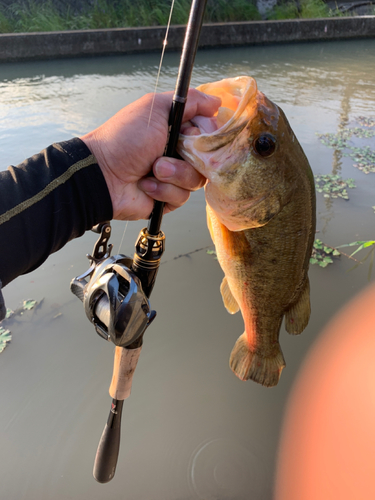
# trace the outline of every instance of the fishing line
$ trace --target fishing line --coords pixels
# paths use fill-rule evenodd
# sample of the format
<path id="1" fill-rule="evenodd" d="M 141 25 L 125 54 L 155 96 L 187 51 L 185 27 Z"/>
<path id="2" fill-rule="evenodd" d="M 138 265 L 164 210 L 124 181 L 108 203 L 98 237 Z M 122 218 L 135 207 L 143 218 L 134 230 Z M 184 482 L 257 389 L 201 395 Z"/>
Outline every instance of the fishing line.
<path id="1" fill-rule="evenodd" d="M 126 221 L 125 227 L 123 233 L 122 238 L 120 243 L 118 252 L 119 254 L 121 253 L 121 249 L 123 242 L 125 234 L 128 224 L 129 221 Z"/>
<path id="2" fill-rule="evenodd" d="M 154 93 L 151 106 L 149 118 L 147 127 L 149 127 L 153 109 L 156 91 L 157 91 L 158 84 L 161 71 L 162 64 L 166 47 L 167 43 L 168 35 L 173 11 L 175 0 L 172 0 L 172 1 L 168 22 L 165 37 L 163 43 L 163 47 L 160 61 L 154 91 Z"/>

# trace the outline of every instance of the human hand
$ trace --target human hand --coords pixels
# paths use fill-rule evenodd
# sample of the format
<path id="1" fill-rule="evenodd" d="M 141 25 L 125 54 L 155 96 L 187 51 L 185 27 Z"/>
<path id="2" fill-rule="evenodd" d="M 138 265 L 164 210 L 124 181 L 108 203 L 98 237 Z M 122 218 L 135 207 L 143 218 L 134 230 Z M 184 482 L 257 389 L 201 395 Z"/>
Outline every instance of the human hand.
<path id="1" fill-rule="evenodd" d="M 167 139 L 169 114 L 172 102 L 173 92 L 155 94 L 152 115 L 148 125 L 153 94 L 148 94 L 123 109 L 97 129 L 81 137 L 96 158 L 105 178 L 111 197 L 113 209 L 113 218 L 123 220 L 135 220 L 148 218 L 153 208 L 154 200 L 165 202 L 165 214 L 183 205 L 188 199 L 191 191 L 201 188 L 207 180 L 193 168 L 188 162 L 172 158 L 162 157 Z M 192 88 L 189 92 L 182 122 L 190 121 L 195 115 L 212 116 L 220 105 L 220 99 L 206 95 Z M 152 170 L 155 177 L 146 177 Z"/>

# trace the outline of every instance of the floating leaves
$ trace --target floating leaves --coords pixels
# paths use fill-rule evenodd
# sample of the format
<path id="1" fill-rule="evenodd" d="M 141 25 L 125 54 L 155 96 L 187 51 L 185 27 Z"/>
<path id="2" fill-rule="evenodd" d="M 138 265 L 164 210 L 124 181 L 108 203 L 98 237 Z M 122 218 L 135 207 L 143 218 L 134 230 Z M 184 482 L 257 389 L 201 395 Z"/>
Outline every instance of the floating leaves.
<path id="1" fill-rule="evenodd" d="M 375 119 L 362 116 L 358 116 L 360 117 L 356 117 L 356 121 L 362 126 L 368 127 L 372 127 L 375 126 Z"/>
<path id="2" fill-rule="evenodd" d="M 7 312 L 4 321 L 5 321 L 13 316 L 23 315 L 24 311 L 29 311 L 33 309 L 42 304 L 44 299 L 43 298 L 39 301 L 37 301 L 32 299 L 28 299 L 23 301 L 21 306 L 14 311 L 8 308 L 7 307 Z"/>
<path id="3" fill-rule="evenodd" d="M 364 172 L 366 174 L 375 173 L 375 151 L 368 146 L 361 148 L 356 147 L 350 149 L 354 152 L 348 155 L 353 158 L 354 162 L 353 166 Z"/>
<path id="4" fill-rule="evenodd" d="M 34 308 L 38 303 L 36 300 L 28 299 L 23 301 L 23 309 L 26 310 L 30 310 Z"/>
<path id="5" fill-rule="evenodd" d="M 217 259 L 217 255 L 216 250 L 207 250 L 207 254 L 209 255 L 213 255 L 215 259 Z"/>
<path id="6" fill-rule="evenodd" d="M 317 134 L 320 141 L 326 146 L 341 150 L 346 148 L 350 148 L 347 142 L 353 135 L 358 138 L 371 138 L 375 136 L 375 130 L 368 130 L 358 127 L 353 128 L 345 128 L 341 130 L 335 134 L 331 133 L 321 134 Z"/>
<path id="7" fill-rule="evenodd" d="M 346 129 L 351 131 L 353 135 L 359 138 L 371 138 L 375 136 L 375 130 L 369 130 L 357 127 L 352 129 Z"/>
<path id="8" fill-rule="evenodd" d="M 3 352 L 8 343 L 10 342 L 12 337 L 10 331 L 5 329 L 1 326 L 0 327 L 0 353 Z"/>
<path id="9" fill-rule="evenodd" d="M 319 193 L 323 193 L 324 198 L 336 198 L 340 197 L 346 200 L 350 199 L 349 198 L 347 188 L 356 188 L 355 184 L 354 179 L 351 178 L 344 180 L 338 175 L 329 175 L 315 175 L 317 190 Z"/>
<path id="10" fill-rule="evenodd" d="M 0 353 L 2 353 L 7 345 L 10 341 L 12 337 L 11 330 L 5 329 L 3 325 L 7 325 L 11 324 L 15 316 L 22 315 L 25 311 L 29 311 L 42 303 L 44 299 L 38 302 L 38 301 L 32 299 L 28 299 L 23 301 L 22 306 L 18 308 L 14 311 L 8 308 L 4 320 L 0 324 Z"/>
<path id="11" fill-rule="evenodd" d="M 320 141 L 325 145 L 333 148 L 340 153 L 336 159 L 346 155 L 353 160 L 353 166 L 366 174 L 375 173 L 375 150 L 363 141 L 375 138 L 375 118 L 359 116 L 354 119 L 359 126 L 348 128 L 340 128 L 337 133 L 317 134 Z M 363 241 L 356 241 L 336 248 L 357 246 L 357 249 L 350 255 L 324 244 L 321 240 L 315 239 L 310 263 L 324 267 L 333 262 L 332 257 L 340 254 L 356 262 L 353 269 L 369 259 L 370 262 L 368 279 L 370 279 L 375 258 L 375 240 Z M 348 188 L 354 188 L 355 184 L 353 179 L 343 180 L 339 175 L 321 175 L 315 177 L 317 191 L 321 193 L 327 198 L 334 198 L 341 197 L 348 200 Z M 369 250 L 363 259 L 358 260 L 352 256 L 365 249 Z M 373 209 L 375 212 L 375 205 Z"/>
<path id="12" fill-rule="evenodd" d="M 341 253 L 335 248 L 329 246 L 325 244 L 319 239 L 315 239 L 313 247 L 312 254 L 310 260 L 310 264 L 317 264 L 321 267 L 325 267 L 333 262 L 332 256 L 339 257 Z"/>
<path id="13" fill-rule="evenodd" d="M 331 133 L 323 134 L 317 134 L 320 141 L 326 146 L 341 150 L 347 148 L 347 140 L 351 137 L 352 133 L 350 129 L 344 129 L 335 134 Z"/>
<path id="14" fill-rule="evenodd" d="M 7 319 L 11 317 L 14 313 L 14 311 L 8 308 L 7 307 L 6 314 L 6 315 L 4 319 Z"/>
<path id="15" fill-rule="evenodd" d="M 375 137 L 375 129 L 370 129 L 370 127 L 375 127 L 375 119 L 361 116 L 356 118 L 356 120 L 362 127 L 344 128 L 340 129 L 336 134 L 331 133 L 323 134 L 317 134 L 320 141 L 325 145 L 340 151 L 347 149 L 352 152 L 343 154 L 346 156 L 350 156 L 354 161 L 353 166 L 357 168 L 366 174 L 371 173 L 375 173 L 375 151 L 368 146 L 358 147 L 349 143 L 350 139 L 356 138 L 359 139 L 370 139 Z"/>

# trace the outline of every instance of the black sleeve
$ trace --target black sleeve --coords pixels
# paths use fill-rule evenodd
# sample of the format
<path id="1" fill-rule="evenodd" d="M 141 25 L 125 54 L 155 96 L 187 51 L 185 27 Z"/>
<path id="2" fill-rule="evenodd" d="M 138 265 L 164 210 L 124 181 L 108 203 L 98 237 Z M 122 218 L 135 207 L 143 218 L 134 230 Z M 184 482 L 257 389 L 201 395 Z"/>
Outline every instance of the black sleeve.
<path id="1" fill-rule="evenodd" d="M 80 139 L 76 138 L 69 141 L 54 144 L 15 167 L 9 167 L 6 171 L 0 172 L 0 282 L 4 286 L 21 274 L 29 272 L 41 265 L 50 254 L 60 249 L 70 240 L 79 236 L 96 224 L 111 219 L 113 214 L 110 196 L 105 180 L 95 158 L 85 144 Z"/>

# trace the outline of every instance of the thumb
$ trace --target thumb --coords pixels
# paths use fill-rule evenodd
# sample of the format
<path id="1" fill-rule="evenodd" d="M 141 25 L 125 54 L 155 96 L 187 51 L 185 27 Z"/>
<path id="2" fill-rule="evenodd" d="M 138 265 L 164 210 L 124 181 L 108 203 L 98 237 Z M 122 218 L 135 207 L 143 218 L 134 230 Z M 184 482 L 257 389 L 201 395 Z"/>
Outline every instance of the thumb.
<path id="1" fill-rule="evenodd" d="M 201 92 L 196 89 L 189 89 L 188 95 L 183 117 L 183 121 L 187 121 L 191 119 L 197 115 L 207 116 L 209 117 L 214 115 L 217 111 L 221 103 L 221 99 L 218 97 L 205 94 Z"/>

